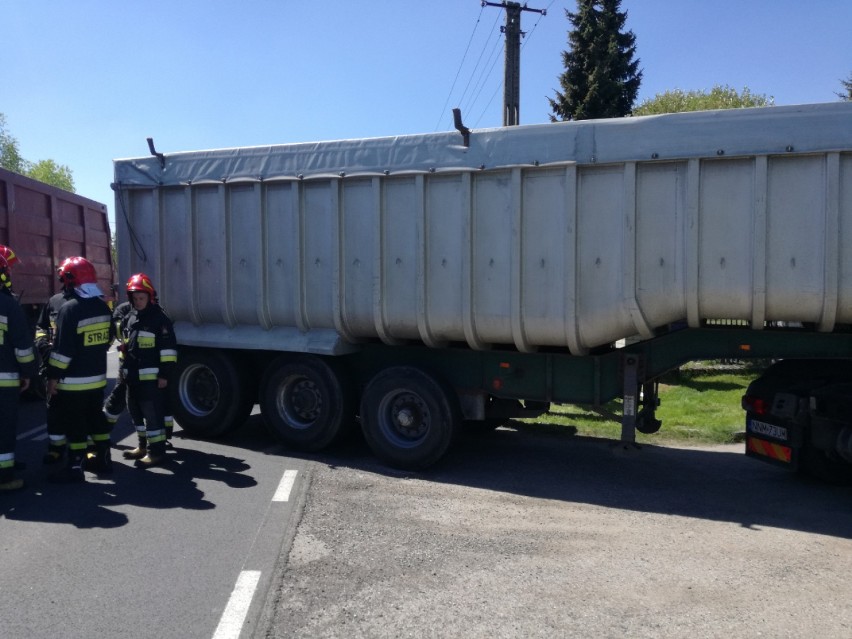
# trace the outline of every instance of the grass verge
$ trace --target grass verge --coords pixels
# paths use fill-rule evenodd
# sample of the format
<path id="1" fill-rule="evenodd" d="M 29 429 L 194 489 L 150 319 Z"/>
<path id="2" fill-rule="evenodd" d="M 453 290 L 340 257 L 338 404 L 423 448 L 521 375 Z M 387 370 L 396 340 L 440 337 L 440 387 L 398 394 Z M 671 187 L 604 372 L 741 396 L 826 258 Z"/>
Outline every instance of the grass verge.
<path id="1" fill-rule="evenodd" d="M 744 428 L 745 414 L 741 407 L 741 399 L 749 383 L 762 372 L 766 363 L 723 364 L 716 361 L 691 363 L 661 378 L 659 391 L 660 403 L 656 415 L 664 423 L 658 433 L 648 435 L 637 432 L 635 440 L 639 443 L 708 445 L 735 442 Z M 614 439 L 620 439 L 622 402 L 618 399 L 596 408 L 578 405 L 552 405 L 549 413 L 537 419 L 517 420 L 560 431 L 567 427 L 575 431 L 576 435 Z"/>

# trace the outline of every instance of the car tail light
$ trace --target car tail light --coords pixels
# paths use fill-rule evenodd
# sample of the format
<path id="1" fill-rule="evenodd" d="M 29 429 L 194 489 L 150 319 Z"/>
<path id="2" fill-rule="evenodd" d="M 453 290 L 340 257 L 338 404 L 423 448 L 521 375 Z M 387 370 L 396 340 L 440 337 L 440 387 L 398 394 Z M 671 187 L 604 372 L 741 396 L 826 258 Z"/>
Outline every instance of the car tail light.
<path id="1" fill-rule="evenodd" d="M 748 412 L 759 415 L 765 415 L 769 414 L 770 405 L 766 400 L 752 395 L 744 395 L 741 404 L 743 409 Z"/>

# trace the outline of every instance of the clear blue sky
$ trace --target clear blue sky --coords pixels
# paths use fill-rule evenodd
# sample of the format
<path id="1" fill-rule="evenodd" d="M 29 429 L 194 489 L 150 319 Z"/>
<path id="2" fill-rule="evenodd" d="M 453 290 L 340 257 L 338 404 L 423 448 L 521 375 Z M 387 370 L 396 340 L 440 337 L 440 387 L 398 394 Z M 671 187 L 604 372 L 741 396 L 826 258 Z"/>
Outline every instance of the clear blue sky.
<path id="1" fill-rule="evenodd" d="M 52 159 L 72 169 L 78 193 L 113 207 L 112 159 L 147 155 L 146 137 L 152 136 L 161 152 L 429 132 L 452 129 L 451 107 L 462 106 L 465 124 L 476 129 L 502 124 L 502 8 L 482 7 L 477 0 L 199 0 L 0 0 L 3 42 L 0 52 L 0 109 L 26 160 Z M 773 96 L 777 105 L 833 101 L 852 70 L 852 0 L 622 0 L 644 73 L 639 102 L 671 88 L 708 89 L 718 83 Z M 521 55 L 521 124 L 546 123 L 550 112 L 547 98 L 555 95 L 570 26 L 564 9 L 576 10 L 576 0 L 527 0 L 529 8 L 547 8 L 547 17 L 524 11 L 521 28 L 526 32 Z"/>

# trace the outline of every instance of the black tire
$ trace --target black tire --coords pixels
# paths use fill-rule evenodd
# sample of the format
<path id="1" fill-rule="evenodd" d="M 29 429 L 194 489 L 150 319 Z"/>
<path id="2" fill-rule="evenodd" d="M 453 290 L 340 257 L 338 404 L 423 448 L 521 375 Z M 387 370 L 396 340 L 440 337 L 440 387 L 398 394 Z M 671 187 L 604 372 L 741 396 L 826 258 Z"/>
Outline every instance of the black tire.
<path id="1" fill-rule="evenodd" d="M 799 469 L 800 473 L 811 477 L 824 483 L 840 486 L 847 486 L 852 485 L 852 467 L 847 462 L 834 458 L 824 451 L 816 449 L 809 445 L 805 445 L 801 452 L 801 456 Z"/>
<path id="2" fill-rule="evenodd" d="M 180 351 L 176 369 L 170 377 L 169 389 L 175 419 L 180 426 L 191 435 L 201 438 L 217 438 L 242 425 L 250 414 L 254 401 L 248 376 L 242 371 L 240 366 L 227 354 L 210 350 L 188 349 Z"/>
<path id="3" fill-rule="evenodd" d="M 390 466 L 410 470 L 424 469 L 438 461 L 445 453 L 455 437 L 461 417 L 457 399 L 451 389 L 424 371 L 410 367 L 391 367 L 380 372 L 369 382 L 362 396 L 360 412 L 362 427 L 366 441 L 376 456 Z"/>
<path id="4" fill-rule="evenodd" d="M 333 362 L 314 356 L 284 356 L 275 360 L 267 367 L 261 382 L 260 400 L 261 414 L 270 433 L 284 443 L 301 451 L 315 451 L 320 450 L 339 438 L 354 421 L 354 404 L 349 383 L 342 371 Z"/>

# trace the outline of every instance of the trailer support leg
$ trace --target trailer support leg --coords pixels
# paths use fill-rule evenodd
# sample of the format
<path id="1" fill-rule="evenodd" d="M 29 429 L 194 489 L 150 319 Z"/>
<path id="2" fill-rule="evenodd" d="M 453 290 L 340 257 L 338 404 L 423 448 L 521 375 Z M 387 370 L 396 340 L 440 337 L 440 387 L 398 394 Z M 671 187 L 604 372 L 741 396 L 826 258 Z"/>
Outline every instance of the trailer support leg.
<path id="1" fill-rule="evenodd" d="M 635 444 L 636 422 L 639 396 L 639 357 L 635 355 L 628 355 L 624 358 L 623 403 L 621 440 L 622 444 Z"/>

